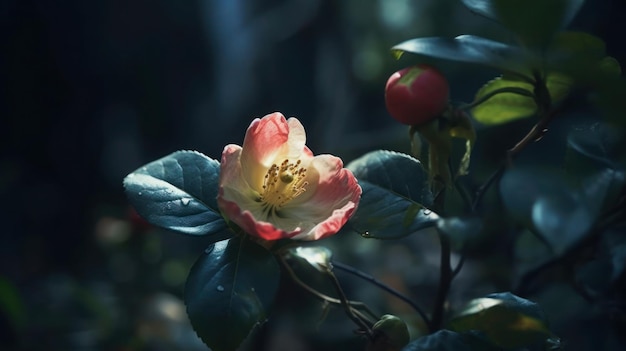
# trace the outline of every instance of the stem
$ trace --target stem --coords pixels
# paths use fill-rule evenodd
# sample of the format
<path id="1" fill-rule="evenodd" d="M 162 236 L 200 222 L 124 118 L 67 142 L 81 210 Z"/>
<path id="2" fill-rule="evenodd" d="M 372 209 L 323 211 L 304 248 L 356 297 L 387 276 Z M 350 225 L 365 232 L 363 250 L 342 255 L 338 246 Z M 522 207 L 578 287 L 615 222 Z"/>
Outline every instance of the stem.
<path id="1" fill-rule="evenodd" d="M 465 262 L 466 258 L 466 257 L 463 253 L 460 257 L 460 259 L 455 268 L 453 269 L 452 274 L 452 278 L 456 277 L 461 270 Z"/>
<path id="2" fill-rule="evenodd" d="M 472 207 L 473 210 L 476 210 L 485 193 L 492 184 L 502 176 L 507 167 L 511 166 L 514 159 L 523 149 L 531 143 L 540 140 L 547 131 L 547 127 L 557 114 L 558 110 L 554 110 L 550 112 L 544 109 L 541 110 L 545 111 L 541 113 L 541 118 L 523 138 L 513 147 L 511 149 L 507 150 L 505 162 L 498 167 L 481 187 L 477 190 Z"/>
<path id="3" fill-rule="evenodd" d="M 439 236 L 441 246 L 440 267 L 440 278 L 435 304 L 435 308 L 433 312 L 431 323 L 431 332 L 439 330 L 442 328 L 444 314 L 445 308 L 445 304 L 453 276 L 453 273 L 450 265 L 451 251 L 451 246 L 448 238 L 444 235 L 440 233 Z"/>
<path id="4" fill-rule="evenodd" d="M 430 329 L 430 321 L 424 312 L 417 304 L 407 297 L 398 291 L 390 287 L 379 281 L 372 276 L 356 269 L 356 268 L 350 266 L 339 262 L 334 261 L 333 266 L 338 269 L 342 270 L 367 281 L 371 283 L 394 296 L 406 303 L 414 309 L 420 316 L 423 320 L 427 327 Z"/>
<path id="5" fill-rule="evenodd" d="M 511 93 L 529 97 L 534 97 L 533 93 L 525 89 L 517 87 L 506 87 L 494 90 L 474 101 L 468 104 L 462 105 L 458 107 L 463 110 L 472 108 L 481 104 L 493 97 L 493 96 L 504 93 Z"/>
<path id="6" fill-rule="evenodd" d="M 329 269 L 326 271 L 331 281 L 335 287 L 338 294 L 339 294 L 341 303 L 343 306 L 345 311 L 349 318 L 353 320 L 354 323 L 361 327 L 363 331 L 365 331 L 369 338 L 373 341 L 374 335 L 372 328 L 367 323 L 356 314 L 354 312 L 338 280 L 334 274 Z"/>
<path id="7" fill-rule="evenodd" d="M 442 233 L 438 232 L 438 236 L 440 241 L 441 250 L 440 259 L 440 272 L 439 283 L 431 321 L 430 331 L 434 332 L 442 328 L 445 309 L 445 304 L 453 276 L 450 263 L 451 255 L 451 245 L 448 237 Z M 444 206 L 446 187 L 443 187 L 436 197 L 433 204 L 434 211 L 441 216 L 444 216 Z"/>
<path id="8" fill-rule="evenodd" d="M 328 270 L 326 272 L 330 277 L 340 296 L 340 299 L 334 298 L 318 291 L 301 280 L 285 260 L 282 256 L 278 256 L 280 262 L 294 282 L 308 292 L 320 299 L 326 302 L 338 305 L 342 305 L 350 318 L 365 331 L 367 335 L 371 338 L 373 333 L 368 323 L 373 324 L 364 314 L 356 308 L 360 308 L 376 321 L 379 317 L 374 314 L 364 303 L 357 301 L 352 301 L 347 299 L 336 278 L 332 271 Z"/>
<path id="9" fill-rule="evenodd" d="M 500 178 L 506 168 L 506 164 L 504 163 L 496 169 L 482 186 L 480 186 L 476 193 L 472 206 L 472 212 L 475 212 L 478 206 L 484 195 L 488 189 L 496 180 Z"/>

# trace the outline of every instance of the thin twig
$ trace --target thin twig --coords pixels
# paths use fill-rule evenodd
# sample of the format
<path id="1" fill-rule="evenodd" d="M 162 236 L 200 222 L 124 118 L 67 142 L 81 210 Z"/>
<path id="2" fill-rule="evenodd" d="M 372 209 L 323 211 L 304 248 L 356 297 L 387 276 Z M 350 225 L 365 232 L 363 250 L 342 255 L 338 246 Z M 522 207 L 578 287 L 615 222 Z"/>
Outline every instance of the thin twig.
<path id="1" fill-rule="evenodd" d="M 493 183 L 500 178 L 500 177 L 504 172 L 506 168 L 506 164 L 501 164 L 503 165 L 499 166 L 479 188 L 476 193 L 474 200 L 472 204 L 472 212 L 476 211 L 482 199 L 486 192 Z"/>
<path id="2" fill-rule="evenodd" d="M 454 278 L 458 275 L 462 268 L 464 264 L 466 259 L 466 255 L 465 254 L 461 254 L 460 259 L 456 266 L 452 271 L 452 278 Z"/>
<path id="3" fill-rule="evenodd" d="M 368 336 L 372 337 L 373 334 L 371 328 L 367 323 L 374 324 L 363 313 L 355 308 L 360 308 L 376 320 L 378 320 L 378 318 L 363 302 L 348 300 L 345 295 L 332 271 L 328 270 L 326 273 L 330 276 L 332 281 L 340 296 L 340 299 L 331 297 L 318 291 L 301 280 L 295 273 L 289 264 L 285 260 L 283 257 L 279 256 L 279 260 L 293 281 L 308 292 L 320 299 L 329 303 L 343 306 L 350 318 L 366 332 Z"/>
<path id="4" fill-rule="evenodd" d="M 280 260 L 287 272 L 296 284 L 303 288 L 313 295 L 322 300 L 332 304 L 341 305 L 342 303 L 340 299 L 334 298 L 318 291 L 313 288 L 304 282 L 298 277 L 290 266 L 281 257 Z M 360 308 L 367 312 L 372 317 L 377 320 L 378 318 L 363 302 L 357 301 L 353 301 L 349 300 L 348 302 L 352 307 L 356 308 Z"/>
<path id="5" fill-rule="evenodd" d="M 398 291 L 381 282 L 372 276 L 357 269 L 348 265 L 339 262 L 333 261 L 333 266 L 336 268 L 351 274 L 367 281 L 387 292 L 406 303 L 414 309 L 420 316 L 430 330 L 430 320 L 422 309 L 414 302 L 409 298 Z"/>
<path id="6" fill-rule="evenodd" d="M 355 314 L 338 280 L 332 271 L 328 267 L 326 271 L 329 278 L 335 287 L 336 290 L 340 297 L 340 300 L 348 317 L 351 319 L 365 331 L 370 339 L 373 340 L 374 334 L 370 324 L 369 326 L 363 319 L 359 318 L 359 315 Z"/>

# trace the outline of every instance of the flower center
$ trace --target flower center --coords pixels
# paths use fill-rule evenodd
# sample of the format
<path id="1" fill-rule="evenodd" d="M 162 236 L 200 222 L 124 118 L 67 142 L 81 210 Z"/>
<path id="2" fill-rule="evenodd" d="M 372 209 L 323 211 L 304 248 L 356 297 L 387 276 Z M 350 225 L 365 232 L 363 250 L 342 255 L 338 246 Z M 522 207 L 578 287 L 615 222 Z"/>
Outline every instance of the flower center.
<path id="1" fill-rule="evenodd" d="M 289 160 L 284 160 L 280 165 L 274 164 L 269 168 L 264 178 L 263 189 L 260 199 L 266 211 L 275 211 L 306 191 L 306 187 L 309 183 L 305 180 L 306 172 L 306 168 L 302 167 L 300 159 L 294 163 L 290 163 Z"/>

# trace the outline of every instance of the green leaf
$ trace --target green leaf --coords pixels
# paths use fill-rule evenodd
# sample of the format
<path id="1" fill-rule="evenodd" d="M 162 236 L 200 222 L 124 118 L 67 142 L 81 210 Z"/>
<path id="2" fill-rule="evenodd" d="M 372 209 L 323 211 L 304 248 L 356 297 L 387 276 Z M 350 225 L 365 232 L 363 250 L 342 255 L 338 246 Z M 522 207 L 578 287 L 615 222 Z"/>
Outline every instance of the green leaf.
<path id="1" fill-rule="evenodd" d="M 626 155 L 623 151 L 626 144 L 624 141 L 624 132 L 608 124 L 594 123 L 592 125 L 575 129 L 568 135 L 567 143 L 568 149 L 566 160 L 566 169 L 573 173 L 592 173 L 599 169 L 605 168 L 609 168 L 617 170 L 622 170 L 626 169 Z"/>
<path id="2" fill-rule="evenodd" d="M 537 110 L 537 106 L 532 97 L 510 92 L 503 92 L 493 96 L 486 101 L 478 105 L 471 110 L 472 115 L 478 122 L 489 125 L 494 125 L 506 123 L 519 119 L 531 117 L 535 115 Z M 478 100 L 501 89 L 508 89 L 512 88 L 521 89 L 532 95 L 533 88 L 531 84 L 516 80 L 509 80 L 502 77 L 498 77 L 484 85 L 477 93 L 475 99 Z"/>
<path id="3" fill-rule="evenodd" d="M 590 34 L 583 32 L 560 32 L 545 53 L 545 65 L 548 70 L 561 72 L 577 80 L 587 84 L 591 83 L 596 84 L 601 84 L 604 79 L 618 77 L 621 73 L 621 69 L 619 63 L 613 58 L 606 55 L 606 46 L 603 40 Z"/>
<path id="4" fill-rule="evenodd" d="M 219 162 L 197 152 L 191 151 L 178 151 L 146 165 L 129 174 L 124 180 L 124 186 L 129 200 L 139 214 L 149 222 L 160 227 L 187 234 L 198 235 L 218 234 L 223 239 L 226 224 L 218 209 L 216 199 L 218 190 L 219 170 Z"/>
<path id="5" fill-rule="evenodd" d="M 280 277 L 280 269 L 273 255 L 267 250 L 253 242 L 246 235 L 213 244 L 198 260 L 192 268 L 185 287 L 184 298 L 191 324 L 198 335 L 213 351 L 226 351 L 235 350 L 243 342 L 253 329 L 261 324 L 266 320 L 278 288 Z"/>
<path id="6" fill-rule="evenodd" d="M 461 0 L 470 10 L 483 16 L 497 21 L 517 35 L 526 46 L 535 47 L 545 47 L 550 41 L 555 33 L 569 24 L 575 16 L 585 0 Z"/>
<path id="7" fill-rule="evenodd" d="M 478 331 L 482 333 L 489 341 L 498 346 L 507 349 L 524 347 L 544 342 L 551 337 L 552 333 L 548 328 L 544 314 L 537 304 L 509 293 L 509 292 L 486 295 L 486 297 L 472 300 L 454 317 L 449 321 L 449 329 L 458 332 Z"/>
<path id="8" fill-rule="evenodd" d="M 324 246 L 310 246 L 304 247 L 300 246 L 296 247 L 290 248 L 286 250 L 287 257 L 295 259 L 302 260 L 306 261 L 309 265 L 315 269 L 320 272 L 327 272 L 331 270 L 331 266 L 330 261 L 332 257 L 332 251 Z"/>
<path id="9" fill-rule="evenodd" d="M 402 349 L 402 351 L 471 351 L 471 349 L 465 342 L 464 338 L 461 334 L 448 330 L 440 330 L 434 333 L 415 340 Z"/>
<path id="10" fill-rule="evenodd" d="M 490 81 L 479 90 L 476 95 L 475 100 L 486 99 L 489 95 L 493 95 L 482 103 L 474 107 L 471 111 L 474 118 L 481 123 L 489 125 L 496 125 L 510 122 L 519 119 L 535 116 L 537 112 L 537 106 L 533 97 L 534 86 L 527 82 L 508 78 L 510 77 L 499 77 Z M 569 93 L 572 81 L 565 75 L 554 72 L 548 75 L 546 81 L 546 85 L 553 103 L 557 103 L 564 99 Z M 499 93 L 499 90 L 505 91 Z M 513 90 L 517 92 L 510 92 Z"/>
<path id="11" fill-rule="evenodd" d="M 431 37 L 417 38 L 411 39 L 394 46 L 391 50 L 395 57 L 398 58 L 405 52 L 454 61 L 483 65 L 497 68 L 505 72 L 519 73 L 526 72 L 524 57 L 524 52 L 519 48 L 514 46 L 477 36 L 469 35 L 462 35 L 454 38 Z"/>
<path id="12" fill-rule="evenodd" d="M 583 198 L 589 208 L 596 217 L 600 215 L 603 211 L 614 207 L 619 199 L 622 195 L 624 187 L 626 183 L 626 176 L 624 172 L 611 169 L 604 169 L 584 179 L 581 185 Z"/>
<path id="13" fill-rule="evenodd" d="M 386 239 L 399 238 L 413 233 L 421 229 L 434 225 L 438 216 L 425 207 L 432 203 L 432 196 L 428 184 L 428 175 L 419 161 L 407 155 L 395 152 L 378 150 L 367 154 L 349 164 L 347 168 L 351 170 L 358 179 L 363 191 L 357 212 L 349 221 L 351 227 L 361 233 L 364 237 Z"/>
<path id="14" fill-rule="evenodd" d="M 329 278 L 329 274 L 331 266 L 330 261 L 332 253 L 328 248 L 319 246 L 311 247 L 297 247 L 286 250 L 283 256 L 284 259 L 295 278 L 301 282 L 321 293 L 334 298 L 338 298 L 337 292 L 335 286 Z M 307 295 L 310 292 L 302 292 Z"/>
<path id="15" fill-rule="evenodd" d="M 611 263 L 611 281 L 615 282 L 622 277 L 626 271 L 626 234 L 626 228 L 623 224 L 621 227 L 612 228 L 605 233 L 603 245 L 608 248 L 609 256 Z"/>
<path id="16" fill-rule="evenodd" d="M 594 255 L 594 259 L 576 267 L 576 281 L 579 287 L 584 289 L 591 297 L 599 297 L 603 295 L 611 294 L 615 287 L 620 281 L 626 271 L 626 235 L 624 235 L 626 228 L 622 225 L 620 226 L 611 228 L 602 233 L 600 244 L 597 247 Z"/>
<path id="17" fill-rule="evenodd" d="M 580 191 L 564 182 L 565 177 L 563 174 L 542 169 L 517 168 L 508 170 L 504 175 L 500 183 L 500 189 L 505 207 L 512 216 L 540 234 L 550 245 L 557 255 L 563 254 L 590 234 L 590 229 L 595 221 L 598 210 L 589 205 L 586 198 Z"/>
<path id="18" fill-rule="evenodd" d="M 396 152 L 383 150 L 378 150 L 366 154 L 346 165 L 360 181 L 362 180 L 384 188 L 396 194 L 426 206 L 430 206 L 433 200 L 431 192 L 428 186 L 428 175 L 420 161 L 408 155 Z"/>
<path id="19" fill-rule="evenodd" d="M 550 46 L 546 56 L 546 62 L 553 68 L 558 68 L 565 63 L 573 59 L 578 60 L 591 61 L 596 61 L 602 59 L 606 54 L 606 46 L 603 40 L 588 33 L 572 31 L 565 31 L 557 34 Z"/>

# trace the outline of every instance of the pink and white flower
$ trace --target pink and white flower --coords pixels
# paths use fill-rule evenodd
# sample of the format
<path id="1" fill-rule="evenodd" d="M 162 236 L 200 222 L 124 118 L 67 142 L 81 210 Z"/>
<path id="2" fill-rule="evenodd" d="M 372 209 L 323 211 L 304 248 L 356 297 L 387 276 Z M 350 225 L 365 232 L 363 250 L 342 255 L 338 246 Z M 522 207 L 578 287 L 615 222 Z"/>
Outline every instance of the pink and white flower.
<path id="1" fill-rule="evenodd" d="M 344 168 L 341 158 L 330 155 L 321 155 L 315 156 L 305 144 L 306 139 L 305 130 L 297 118 L 286 119 L 281 113 L 276 112 L 254 120 L 248 129 L 242 146 L 231 144 L 226 146 L 222 154 L 219 184 L 218 206 L 224 216 L 250 234 L 266 240 L 274 240 L 288 238 L 299 240 L 317 240 L 337 233 L 356 210 L 361 194 L 361 189 L 352 173 Z"/>

